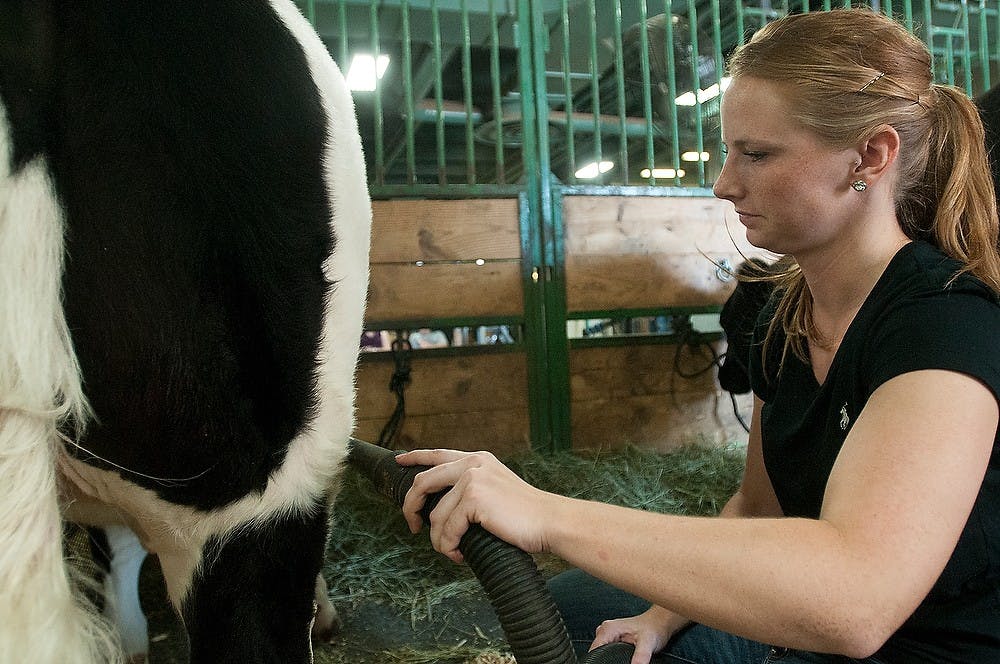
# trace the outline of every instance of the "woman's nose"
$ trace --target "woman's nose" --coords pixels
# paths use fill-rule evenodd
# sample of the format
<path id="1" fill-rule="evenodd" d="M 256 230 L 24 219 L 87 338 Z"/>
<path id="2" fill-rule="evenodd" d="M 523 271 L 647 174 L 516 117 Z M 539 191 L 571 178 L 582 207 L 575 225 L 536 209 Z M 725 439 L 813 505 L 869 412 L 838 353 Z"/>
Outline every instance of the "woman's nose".
<path id="1" fill-rule="evenodd" d="M 720 199 L 735 201 L 739 196 L 739 192 L 729 159 L 723 165 L 721 172 L 713 185 L 713 194 Z"/>

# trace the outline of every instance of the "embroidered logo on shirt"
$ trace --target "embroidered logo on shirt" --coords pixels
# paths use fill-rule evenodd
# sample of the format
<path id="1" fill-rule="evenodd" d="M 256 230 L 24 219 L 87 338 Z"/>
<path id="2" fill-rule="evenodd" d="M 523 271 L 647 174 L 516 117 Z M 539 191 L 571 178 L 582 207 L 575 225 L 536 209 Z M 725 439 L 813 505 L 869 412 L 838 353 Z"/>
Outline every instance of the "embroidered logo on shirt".
<path id="1" fill-rule="evenodd" d="M 846 430 L 850 422 L 850 419 L 847 412 L 847 403 L 845 402 L 840 410 L 840 418 L 839 425 L 842 430 Z"/>

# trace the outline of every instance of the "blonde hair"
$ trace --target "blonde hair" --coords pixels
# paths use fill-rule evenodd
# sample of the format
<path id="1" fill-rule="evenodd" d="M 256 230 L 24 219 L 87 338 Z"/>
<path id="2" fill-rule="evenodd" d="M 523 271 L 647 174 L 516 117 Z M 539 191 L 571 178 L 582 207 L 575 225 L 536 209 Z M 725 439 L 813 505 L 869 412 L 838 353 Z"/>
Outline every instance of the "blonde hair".
<path id="1" fill-rule="evenodd" d="M 845 147 L 868 139 L 888 124 L 900 134 L 899 173 L 894 192 L 897 219 L 908 238 L 926 240 L 963 265 L 959 273 L 969 272 L 1000 294 L 997 209 L 985 145 L 984 129 L 977 110 L 965 93 L 955 87 L 932 83 L 931 56 L 924 43 L 891 18 L 867 9 L 841 9 L 788 16 L 765 25 L 733 53 L 727 66 L 732 77 L 749 76 L 783 84 L 794 119 L 832 147 Z M 779 323 L 786 336 L 783 360 L 789 349 L 806 361 L 808 340 L 819 341 L 812 320 L 812 296 L 797 264 L 775 279 L 783 293 L 765 340 L 765 351 Z"/>

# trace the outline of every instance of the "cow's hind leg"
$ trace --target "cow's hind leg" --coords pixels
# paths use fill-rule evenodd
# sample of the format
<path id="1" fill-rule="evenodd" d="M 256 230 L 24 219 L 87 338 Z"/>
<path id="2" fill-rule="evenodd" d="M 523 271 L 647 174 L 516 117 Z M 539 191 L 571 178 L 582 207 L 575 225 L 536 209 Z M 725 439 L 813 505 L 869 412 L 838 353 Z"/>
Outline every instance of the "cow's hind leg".
<path id="1" fill-rule="evenodd" d="M 249 526 L 224 537 L 211 537 L 206 544 L 200 565 L 181 604 L 181 612 L 190 635 L 192 664 L 229 662 L 243 664 L 282 662 L 303 663 L 311 661 L 309 635 L 315 611 L 314 594 L 317 576 L 321 568 L 326 541 L 327 505 L 318 503 L 311 514 L 280 514 L 259 525 Z"/>

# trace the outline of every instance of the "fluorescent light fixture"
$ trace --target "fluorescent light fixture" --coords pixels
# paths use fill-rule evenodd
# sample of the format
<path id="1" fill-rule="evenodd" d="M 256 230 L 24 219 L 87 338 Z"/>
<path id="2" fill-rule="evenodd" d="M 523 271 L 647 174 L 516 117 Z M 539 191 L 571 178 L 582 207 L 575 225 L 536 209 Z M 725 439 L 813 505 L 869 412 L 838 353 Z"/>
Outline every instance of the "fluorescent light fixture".
<path id="1" fill-rule="evenodd" d="M 731 81 L 731 77 L 723 77 L 721 80 L 721 85 L 718 83 L 714 84 L 703 90 L 698 90 L 697 97 L 697 102 L 704 103 L 716 97 L 727 89 Z M 676 98 L 675 103 L 679 106 L 694 106 L 696 102 L 695 94 L 692 90 L 684 93 Z"/>
<path id="2" fill-rule="evenodd" d="M 374 91 L 378 80 L 382 78 L 388 66 L 390 59 L 388 55 L 378 55 L 377 58 L 367 54 L 354 54 L 346 79 L 350 89 L 356 91 Z"/>
<path id="3" fill-rule="evenodd" d="M 614 167 L 614 163 L 610 161 L 602 161 L 598 164 L 597 162 L 592 162 L 577 170 L 575 174 L 576 178 L 581 179 L 590 179 L 598 177 L 602 173 L 609 171 Z"/>
<path id="4" fill-rule="evenodd" d="M 675 170 L 671 168 L 655 168 L 651 170 L 647 168 L 645 168 L 640 171 L 640 175 L 643 179 L 647 179 L 651 177 L 658 179 L 671 179 L 677 177 L 683 177 L 686 172 L 682 169 Z"/>
<path id="5" fill-rule="evenodd" d="M 695 162 L 699 161 L 699 153 L 695 151 L 688 151 L 681 154 L 681 160 L 688 162 Z M 700 152 L 700 161 L 709 161 L 710 156 L 708 152 Z"/>
<path id="6" fill-rule="evenodd" d="M 474 261 L 477 266 L 481 266 L 485 265 L 485 259 L 479 258 Z"/>

